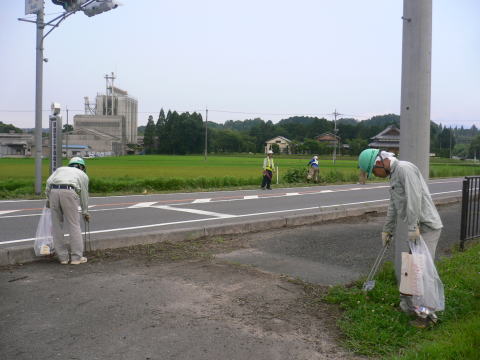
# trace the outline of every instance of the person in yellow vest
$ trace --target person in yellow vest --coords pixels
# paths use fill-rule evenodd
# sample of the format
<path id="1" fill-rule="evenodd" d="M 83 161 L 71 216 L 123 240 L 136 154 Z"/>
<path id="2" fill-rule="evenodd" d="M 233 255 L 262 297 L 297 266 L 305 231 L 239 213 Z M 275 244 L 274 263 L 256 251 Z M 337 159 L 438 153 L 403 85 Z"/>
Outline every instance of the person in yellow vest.
<path id="1" fill-rule="evenodd" d="M 263 165 L 263 178 L 261 186 L 262 191 L 263 190 L 267 189 L 268 190 L 272 190 L 271 187 L 271 183 L 274 170 L 273 152 L 272 150 L 268 150 L 267 152 L 267 156 L 264 160 Z"/>

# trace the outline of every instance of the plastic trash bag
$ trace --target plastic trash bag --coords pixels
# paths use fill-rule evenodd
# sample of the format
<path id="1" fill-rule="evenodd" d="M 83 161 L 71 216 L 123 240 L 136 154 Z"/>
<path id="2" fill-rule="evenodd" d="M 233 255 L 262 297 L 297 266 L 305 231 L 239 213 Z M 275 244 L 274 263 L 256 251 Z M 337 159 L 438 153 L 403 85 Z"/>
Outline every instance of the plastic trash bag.
<path id="1" fill-rule="evenodd" d="M 417 294 L 412 294 L 412 303 L 416 311 L 425 312 L 425 313 L 445 310 L 444 309 L 445 303 L 443 284 L 439 276 L 430 253 L 421 235 L 415 242 L 411 242 L 409 243 L 413 258 L 421 258 L 423 263 L 418 267 L 422 271 L 417 275 L 421 278 L 417 283 L 417 285 L 422 287 Z"/>
<path id="2" fill-rule="evenodd" d="M 54 249 L 52 233 L 52 216 L 50 208 L 44 207 L 40 220 L 37 227 L 35 240 L 34 245 L 34 250 L 36 255 L 39 256 L 49 255 L 54 253 Z"/>

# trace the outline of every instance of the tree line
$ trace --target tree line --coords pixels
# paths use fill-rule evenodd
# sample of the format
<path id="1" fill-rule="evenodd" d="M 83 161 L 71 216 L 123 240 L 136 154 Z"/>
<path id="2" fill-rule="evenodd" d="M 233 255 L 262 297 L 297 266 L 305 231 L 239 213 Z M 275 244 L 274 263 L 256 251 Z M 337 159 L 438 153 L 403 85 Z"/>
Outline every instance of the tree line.
<path id="1" fill-rule="evenodd" d="M 324 118 L 296 116 L 284 119 L 275 124 L 271 120 L 266 121 L 260 118 L 241 120 L 228 120 L 223 125 L 208 121 L 208 139 L 207 144 L 209 153 L 263 153 L 266 141 L 277 136 L 282 136 L 292 141 L 290 149 L 293 153 L 304 154 L 328 154 L 332 151 L 331 147 L 314 140 L 319 135 L 325 133 L 336 133 L 341 139 L 341 143 L 349 146 L 342 148 L 342 153 L 357 155 L 368 146 L 369 140 L 390 125 L 400 126 L 400 117 L 395 114 L 387 114 L 373 117 L 367 120 L 361 121 L 351 118 L 342 118 L 335 123 Z M 205 148 L 205 124 L 200 113 L 179 113 L 169 110 L 166 114 L 162 108 L 156 120 L 150 114 L 146 126 L 139 127 L 139 135 L 144 135 L 144 154 L 195 154 L 202 153 Z M 432 121 L 430 134 L 431 138 L 431 152 L 443 157 L 455 156 L 466 157 L 473 157 L 477 149 L 475 144 L 480 143 L 480 131 L 473 125 L 470 129 L 446 127 Z"/>

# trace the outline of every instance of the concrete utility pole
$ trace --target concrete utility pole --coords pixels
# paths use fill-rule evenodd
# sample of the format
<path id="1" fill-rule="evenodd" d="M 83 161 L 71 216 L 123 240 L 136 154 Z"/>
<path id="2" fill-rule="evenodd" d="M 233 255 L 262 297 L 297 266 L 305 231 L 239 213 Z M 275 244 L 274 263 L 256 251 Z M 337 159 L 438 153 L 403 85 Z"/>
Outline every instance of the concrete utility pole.
<path id="1" fill-rule="evenodd" d="M 208 108 L 206 108 L 205 113 L 206 111 L 205 120 L 205 151 L 204 158 L 205 162 L 207 160 L 208 146 L 207 142 L 208 138 Z"/>
<path id="2" fill-rule="evenodd" d="M 335 166 L 336 160 L 336 150 L 338 143 L 338 139 L 336 133 L 337 135 L 338 130 L 336 124 L 337 120 L 337 116 L 342 115 L 343 114 L 338 113 L 335 108 L 333 115 L 334 115 L 334 127 L 335 143 L 333 153 L 333 163 Z"/>
<path id="3" fill-rule="evenodd" d="M 432 0 L 404 0 L 403 29 L 402 61 L 401 98 L 400 123 L 401 128 L 400 135 L 400 159 L 413 162 L 419 169 L 426 180 L 429 176 L 430 125 L 431 77 L 432 22 Z"/>
<path id="4" fill-rule="evenodd" d="M 431 75 L 432 24 L 432 0 L 404 0 L 403 17 L 402 69 L 401 88 L 400 133 L 400 159 L 414 163 L 419 169 L 425 179 L 429 179 L 430 128 Z M 409 250 L 406 240 L 407 234 L 407 224 L 397 218 L 397 228 L 395 236 L 395 271 L 398 282 L 400 280 L 401 252 Z"/>
<path id="5" fill-rule="evenodd" d="M 37 29 L 36 34 L 36 81 L 35 104 L 35 183 L 35 194 L 40 195 L 42 191 L 42 106 L 43 66 L 43 40 L 44 18 L 44 9 L 42 5 L 37 13 L 36 25 Z"/>
<path id="6" fill-rule="evenodd" d="M 36 21 L 18 18 L 18 20 L 36 24 L 36 80 L 35 103 L 35 176 L 34 189 L 36 195 L 40 195 L 42 190 L 42 106 L 43 95 L 42 93 L 43 87 L 43 61 L 48 61 L 43 56 L 43 47 L 44 39 L 68 17 L 78 11 L 82 11 L 88 16 L 94 16 L 103 12 L 117 8 L 119 4 L 113 0 L 103 0 L 99 2 L 96 0 L 74 1 L 52 1 L 55 5 L 60 5 L 64 8 L 65 12 L 46 23 L 44 21 L 44 0 L 25 0 L 25 14 L 36 14 Z M 51 26 L 51 28 L 44 36 L 44 30 L 45 26 Z"/>

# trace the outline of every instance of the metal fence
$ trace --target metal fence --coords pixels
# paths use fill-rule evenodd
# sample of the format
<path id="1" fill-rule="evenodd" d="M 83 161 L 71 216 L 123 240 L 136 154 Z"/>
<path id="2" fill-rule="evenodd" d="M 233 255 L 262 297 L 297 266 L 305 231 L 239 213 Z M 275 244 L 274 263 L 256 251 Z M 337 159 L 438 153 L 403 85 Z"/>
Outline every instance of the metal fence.
<path id="1" fill-rule="evenodd" d="M 460 247 L 463 251 L 466 240 L 472 239 L 480 236 L 480 195 L 480 176 L 468 176 L 463 180 L 462 203 L 460 243 Z"/>

